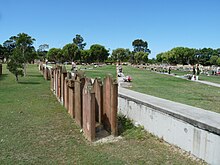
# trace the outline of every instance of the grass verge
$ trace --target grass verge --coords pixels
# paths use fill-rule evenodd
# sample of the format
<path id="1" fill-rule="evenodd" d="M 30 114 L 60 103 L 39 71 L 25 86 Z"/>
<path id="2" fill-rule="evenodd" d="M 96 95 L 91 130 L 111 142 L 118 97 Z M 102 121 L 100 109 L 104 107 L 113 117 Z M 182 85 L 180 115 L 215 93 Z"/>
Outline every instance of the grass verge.
<path id="1" fill-rule="evenodd" d="M 76 126 L 74 120 L 68 115 L 66 111 L 58 102 L 55 97 L 51 92 L 49 88 L 49 81 L 45 81 L 38 71 L 36 65 L 28 65 L 28 76 L 19 79 L 19 83 L 16 83 L 14 77 L 6 70 L 4 65 L 3 71 L 4 75 L 0 80 L 0 151 L 0 164 L 188 164 L 201 164 L 201 162 L 195 161 L 188 157 L 183 155 L 172 148 L 166 145 L 150 134 L 146 133 L 143 129 L 130 126 L 130 124 L 122 118 L 120 121 L 124 121 L 122 134 L 124 138 L 118 142 L 105 144 L 95 145 L 88 143 L 80 132 L 80 128 Z"/>
<path id="2" fill-rule="evenodd" d="M 189 105 L 204 109 L 215 112 L 220 113 L 220 108 L 218 105 L 220 101 L 220 92 L 219 88 L 183 79 L 178 78 L 171 76 L 157 73 L 146 70 L 142 70 L 128 66 L 123 66 L 123 71 L 125 75 L 129 75 L 133 78 L 132 87 L 131 89 L 139 92 L 170 100 L 173 101 Z M 93 69 L 89 70 L 85 70 L 86 75 L 93 78 L 98 77 L 104 77 L 108 73 L 115 74 L 115 66 L 109 66 L 107 67 L 100 67 Z M 200 78 L 202 80 L 214 82 L 218 82 L 219 77 L 214 77 L 212 76 L 208 77 L 204 75 L 201 75 Z M 176 73 L 179 75 L 184 75 L 182 71 L 178 71 L 174 73 Z"/>
<path id="3" fill-rule="evenodd" d="M 189 105 L 216 112 L 220 113 L 220 107 L 218 106 L 220 101 L 220 91 L 218 87 L 215 87 L 183 79 L 178 78 L 171 76 L 157 73 L 146 70 L 142 70 L 128 66 L 123 68 L 125 69 L 124 70 L 125 74 L 128 74 L 132 76 L 133 80 L 131 89 L 139 92 L 144 93 L 158 97 L 170 100 Z"/>
<path id="4" fill-rule="evenodd" d="M 213 75 L 212 76 L 210 72 L 210 76 L 205 75 L 203 74 L 199 75 L 199 80 L 206 81 L 207 81 L 220 84 L 220 76 Z M 176 74 L 177 75 L 182 76 L 188 74 L 192 74 L 192 72 L 188 71 L 173 70 L 172 69 L 172 73 Z"/>

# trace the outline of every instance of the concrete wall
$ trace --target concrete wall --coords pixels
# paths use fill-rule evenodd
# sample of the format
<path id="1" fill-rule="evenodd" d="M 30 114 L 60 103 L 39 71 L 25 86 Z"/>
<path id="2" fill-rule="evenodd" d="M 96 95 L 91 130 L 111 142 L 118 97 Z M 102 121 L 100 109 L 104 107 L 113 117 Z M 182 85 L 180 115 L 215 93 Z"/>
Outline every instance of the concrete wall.
<path id="1" fill-rule="evenodd" d="M 131 119 L 137 124 L 142 125 L 149 132 L 163 139 L 169 143 L 177 146 L 204 160 L 210 164 L 216 165 L 220 165 L 220 114 L 215 113 L 207 111 L 197 108 L 177 103 L 162 99 L 156 98 L 151 96 L 138 93 L 127 89 L 119 88 L 118 111 Z"/>

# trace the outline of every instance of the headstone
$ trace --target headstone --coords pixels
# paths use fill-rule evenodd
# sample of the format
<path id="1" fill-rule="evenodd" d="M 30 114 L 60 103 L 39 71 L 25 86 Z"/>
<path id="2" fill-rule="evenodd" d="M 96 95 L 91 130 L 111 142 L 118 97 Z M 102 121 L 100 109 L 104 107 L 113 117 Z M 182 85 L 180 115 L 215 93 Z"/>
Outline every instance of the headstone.
<path id="1" fill-rule="evenodd" d="M 118 84 L 115 82 L 113 80 L 111 76 L 107 76 L 104 80 L 103 89 L 103 118 L 102 118 L 104 125 L 105 129 L 112 134 L 112 135 L 117 136 L 118 131 L 117 130 L 117 114 L 118 96 Z"/>
<path id="2" fill-rule="evenodd" d="M 75 111 L 74 102 L 75 98 L 74 91 L 74 81 L 75 80 L 71 79 L 68 81 L 69 93 L 69 102 L 67 103 L 69 103 L 68 107 L 68 111 L 72 118 L 75 118 Z"/>
<path id="3" fill-rule="evenodd" d="M 54 68 L 51 68 L 50 73 L 51 71 L 51 73 L 50 77 L 51 75 L 50 79 L 51 83 L 50 84 L 51 91 L 54 91 Z"/>
<path id="4" fill-rule="evenodd" d="M 66 76 L 64 83 L 64 106 L 68 111 L 69 99 L 69 93 L 68 80 Z"/>
<path id="5" fill-rule="evenodd" d="M 57 68 L 57 98 L 60 102 L 61 98 L 61 68 L 59 65 Z"/>
<path id="6" fill-rule="evenodd" d="M 64 90 L 65 86 L 65 79 L 67 76 L 67 72 L 65 66 L 62 67 L 61 78 L 61 104 L 64 104 L 65 88 Z"/>
<path id="7" fill-rule="evenodd" d="M 95 93 L 95 113 L 96 123 L 97 121 L 100 125 L 102 121 L 101 122 L 103 114 L 103 87 L 102 82 L 101 80 L 96 78 L 93 84 L 93 90 Z"/>
<path id="8" fill-rule="evenodd" d="M 82 127 L 82 108 L 81 104 L 82 106 L 81 101 L 82 101 L 81 96 L 82 91 L 81 88 L 81 84 L 80 79 L 78 76 L 74 82 L 75 88 L 74 87 L 75 93 L 75 102 L 74 100 L 75 105 L 74 103 L 75 109 L 74 107 L 75 111 L 75 120 L 77 124 L 81 127 Z"/>
<path id="9" fill-rule="evenodd" d="M 83 90 L 83 105 L 87 105 L 85 106 L 83 106 L 83 131 L 86 138 L 90 141 L 94 141 L 95 139 L 95 96 L 94 92 L 91 91 L 91 84 L 86 80 Z"/>

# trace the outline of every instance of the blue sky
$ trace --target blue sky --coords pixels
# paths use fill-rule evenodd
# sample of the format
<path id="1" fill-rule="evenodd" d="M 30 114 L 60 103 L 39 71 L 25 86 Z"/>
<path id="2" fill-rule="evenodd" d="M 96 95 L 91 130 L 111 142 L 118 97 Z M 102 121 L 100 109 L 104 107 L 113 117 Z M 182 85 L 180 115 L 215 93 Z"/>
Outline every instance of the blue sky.
<path id="1" fill-rule="evenodd" d="M 0 0 L 0 45 L 11 36 L 16 35 L 22 32 L 26 33 L 36 39 L 35 46 L 37 49 L 39 45 L 48 43 L 51 49 L 53 47 L 62 48 L 66 43 L 71 43 L 76 34 L 80 34 L 84 39 L 87 44 L 86 48 L 88 48 L 93 44 L 100 44 L 111 50 L 122 47 L 132 49 L 132 41 L 139 38 L 148 42 L 149 48 L 152 52 L 150 58 L 155 57 L 158 53 L 166 51 L 178 46 L 197 48 L 211 47 L 212 48 L 220 48 L 220 0 L 108 0 L 82 0 L 84 1 L 76 0 Z"/>

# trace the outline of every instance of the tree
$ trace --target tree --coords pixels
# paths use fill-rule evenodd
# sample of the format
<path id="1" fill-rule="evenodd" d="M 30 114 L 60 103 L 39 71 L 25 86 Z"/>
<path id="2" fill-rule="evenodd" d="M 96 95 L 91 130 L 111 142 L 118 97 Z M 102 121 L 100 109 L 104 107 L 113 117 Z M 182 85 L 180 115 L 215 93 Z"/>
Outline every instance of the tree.
<path id="1" fill-rule="evenodd" d="M 15 46 L 15 41 L 8 39 L 10 40 L 6 40 L 3 44 L 4 49 L 5 47 L 4 56 L 6 59 L 7 62 L 8 60 L 13 53 L 14 48 L 15 50 L 16 44 Z"/>
<path id="2" fill-rule="evenodd" d="M 5 42 L 5 43 L 10 50 L 11 51 L 10 54 L 11 56 L 11 53 L 14 54 L 14 51 L 19 54 L 20 59 L 24 60 L 22 61 L 24 68 L 23 66 L 24 76 L 26 76 L 26 66 L 27 62 L 34 59 L 35 58 L 34 55 L 36 55 L 32 52 L 35 51 L 34 47 L 32 46 L 35 39 L 28 35 L 28 34 L 22 33 L 20 33 L 16 36 L 9 37 L 11 38 Z M 14 58 L 14 57 L 15 56 L 11 57 Z M 17 55 L 16 58 L 18 58 Z"/>
<path id="3" fill-rule="evenodd" d="M 217 61 L 219 57 L 216 55 L 212 56 L 211 56 L 210 60 L 210 64 L 213 65 L 217 65 Z"/>
<path id="4" fill-rule="evenodd" d="M 158 62 L 162 62 L 163 60 L 163 53 L 160 53 L 156 55 L 156 61 Z"/>
<path id="5" fill-rule="evenodd" d="M 157 61 L 160 62 L 166 62 L 172 64 L 184 64 L 182 65 L 189 64 L 193 64 L 193 66 L 196 62 L 195 55 L 195 49 L 188 48 L 186 47 L 176 47 L 166 52 L 164 52 L 157 54 Z"/>
<path id="6" fill-rule="evenodd" d="M 34 63 L 34 60 L 38 58 L 37 55 L 37 53 L 34 47 L 32 46 L 28 48 L 26 52 L 25 59 L 26 63 Z"/>
<path id="7" fill-rule="evenodd" d="M 219 56 L 216 62 L 217 65 L 220 66 L 220 58 Z"/>
<path id="8" fill-rule="evenodd" d="M 211 56 L 217 55 L 218 57 L 219 52 L 218 54 L 218 50 L 214 50 L 211 48 L 202 48 L 204 49 L 200 49 L 196 51 L 196 56 L 198 63 L 202 64 L 203 65 L 210 65 L 210 60 Z"/>
<path id="9" fill-rule="evenodd" d="M 165 61 L 172 64 L 184 64 L 182 65 L 189 64 L 194 65 L 197 63 L 204 65 L 209 65 L 211 64 L 216 65 L 218 57 L 220 57 L 220 49 L 216 49 L 208 48 L 199 49 L 183 47 L 175 47 L 169 51 L 157 54 L 157 61 L 159 62 L 163 62 Z"/>
<path id="10" fill-rule="evenodd" d="M 80 59 L 80 51 L 78 49 L 77 45 L 72 43 L 68 43 L 70 44 L 67 44 L 63 47 L 62 52 L 63 50 L 64 59 L 67 61 L 75 61 Z"/>
<path id="11" fill-rule="evenodd" d="M 40 51 L 47 51 L 45 50 L 49 49 L 49 45 L 47 44 L 41 44 L 38 49 Z"/>
<path id="12" fill-rule="evenodd" d="M 151 58 L 153 59 L 148 59 L 148 63 L 151 64 L 156 64 L 156 62 L 157 62 L 155 58 Z"/>
<path id="13" fill-rule="evenodd" d="M 22 54 L 21 50 L 17 49 L 15 51 L 14 49 L 12 56 L 11 54 L 10 60 L 7 64 L 7 67 L 10 72 L 15 75 L 16 80 L 18 83 L 18 78 L 19 74 L 21 76 L 25 75 L 23 73 L 24 66 L 23 64 L 24 60 L 23 57 L 20 56 L 21 52 Z"/>
<path id="14" fill-rule="evenodd" d="M 91 62 L 90 59 L 91 61 L 90 57 L 90 53 L 91 55 L 90 50 L 81 50 L 80 53 L 80 57 L 82 62 L 89 63 Z"/>
<path id="15" fill-rule="evenodd" d="M 37 54 L 38 56 L 41 60 L 45 61 L 46 56 L 48 51 L 47 50 L 49 49 L 49 45 L 47 44 L 43 44 L 41 45 L 40 45 L 37 51 Z"/>
<path id="16" fill-rule="evenodd" d="M 86 45 L 86 43 L 83 43 L 84 40 L 82 36 L 78 34 L 77 33 L 75 38 L 73 38 L 73 43 L 76 44 L 79 50 L 83 50 Z"/>
<path id="17" fill-rule="evenodd" d="M 97 44 L 95 44 L 91 46 L 90 49 L 90 61 L 95 62 L 103 62 L 107 59 L 109 55 L 108 50 L 106 50 L 104 46 Z"/>
<path id="18" fill-rule="evenodd" d="M 131 53 L 129 50 L 130 49 L 118 48 L 112 51 L 112 59 L 115 61 L 119 61 L 119 62 L 123 61 L 127 61 Z"/>
<path id="19" fill-rule="evenodd" d="M 59 62 L 63 61 L 62 52 L 63 51 L 59 48 L 51 48 L 47 53 L 47 59 L 50 61 Z"/>
<path id="20" fill-rule="evenodd" d="M 150 53 L 151 51 L 148 49 L 148 45 L 147 41 L 143 41 L 142 39 L 137 39 L 132 42 L 133 49 L 134 47 L 134 52 L 146 52 Z"/>
<path id="21" fill-rule="evenodd" d="M 3 61 L 5 57 L 6 49 L 7 48 L 3 47 L 0 43 L 0 60 L 2 60 Z"/>
<path id="22" fill-rule="evenodd" d="M 170 56 L 168 60 L 170 63 L 177 64 L 184 64 L 182 65 L 191 64 L 195 64 L 195 60 L 194 55 L 195 57 L 195 53 L 194 49 L 192 49 L 185 47 L 176 47 L 172 49 L 171 48 L 170 55 Z"/>
<path id="23" fill-rule="evenodd" d="M 136 63 L 142 63 L 142 62 L 146 63 L 148 60 L 148 55 L 150 54 L 140 51 L 142 52 L 136 52 L 134 55 L 135 64 Z"/>

